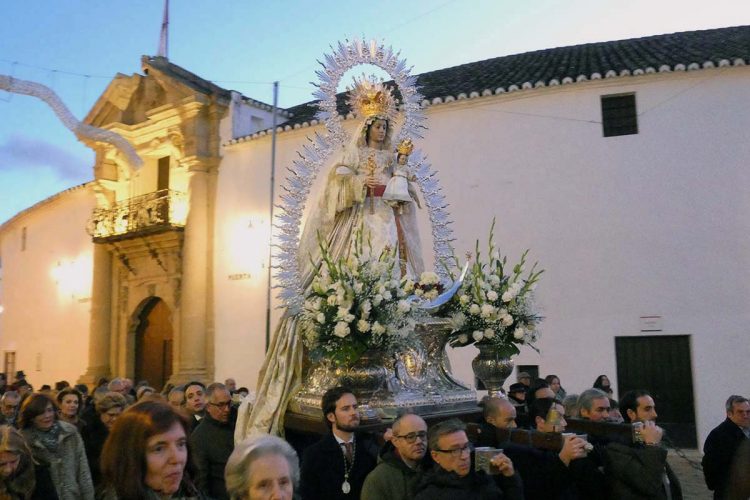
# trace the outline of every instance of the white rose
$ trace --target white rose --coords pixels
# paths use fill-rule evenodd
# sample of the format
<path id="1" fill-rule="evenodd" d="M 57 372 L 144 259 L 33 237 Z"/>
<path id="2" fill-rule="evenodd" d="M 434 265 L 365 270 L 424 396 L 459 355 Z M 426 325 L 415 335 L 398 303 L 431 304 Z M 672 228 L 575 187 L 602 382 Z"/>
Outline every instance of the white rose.
<path id="1" fill-rule="evenodd" d="M 427 285 L 436 284 L 439 282 L 439 278 L 435 272 L 426 271 L 421 274 L 420 279 L 420 283 Z"/>
<path id="2" fill-rule="evenodd" d="M 378 322 L 376 321 L 372 326 L 372 332 L 375 334 L 381 335 L 382 334 L 386 331 L 385 327 Z"/>
<path id="3" fill-rule="evenodd" d="M 458 339 L 459 343 L 464 344 L 468 343 L 468 336 L 465 334 L 460 334 L 458 337 Z"/>
<path id="4" fill-rule="evenodd" d="M 474 340 L 474 341 L 478 342 L 482 340 L 484 336 L 482 331 L 477 330 L 472 333 L 472 337 Z"/>
<path id="5" fill-rule="evenodd" d="M 474 315 L 478 315 L 480 313 L 481 309 L 479 305 L 475 303 L 471 305 L 469 309 L 470 314 Z"/>
<path id="6" fill-rule="evenodd" d="M 339 336 L 337 337 L 343 338 L 349 335 L 350 334 L 350 330 L 349 325 L 345 322 L 341 321 L 336 324 L 336 325 L 334 329 L 334 335 Z"/>
<path id="7" fill-rule="evenodd" d="M 334 306 L 337 304 L 338 300 L 337 296 L 336 295 L 332 295 L 327 298 L 327 304 L 330 306 Z"/>
<path id="8" fill-rule="evenodd" d="M 346 317 L 349 313 L 349 309 L 346 307 L 340 306 L 337 311 L 336 319 L 342 319 Z"/>
<path id="9" fill-rule="evenodd" d="M 323 324 L 325 321 L 325 314 L 321 312 L 317 314 L 316 319 L 318 323 Z"/>
<path id="10" fill-rule="evenodd" d="M 487 292 L 487 299 L 491 301 L 496 301 L 498 298 L 498 293 L 493 290 L 491 290 Z"/>
<path id="11" fill-rule="evenodd" d="M 392 295 L 390 291 L 386 291 L 386 292 L 382 294 L 383 299 L 387 301 L 393 300 L 392 299 Z"/>
<path id="12" fill-rule="evenodd" d="M 415 294 L 417 297 L 421 297 L 424 293 L 423 289 L 419 288 L 415 290 Z"/>
<path id="13" fill-rule="evenodd" d="M 484 337 L 488 339 L 490 339 L 494 338 L 495 334 L 495 332 L 492 328 L 488 328 L 484 330 Z"/>
<path id="14" fill-rule="evenodd" d="M 397 310 L 401 313 L 407 313 L 411 310 L 411 306 L 408 302 L 404 300 L 400 300 L 397 306 Z"/>
<path id="15" fill-rule="evenodd" d="M 514 321 L 513 317 L 509 314 L 505 314 L 501 319 L 501 324 L 504 326 L 508 326 L 512 325 Z"/>
<path id="16" fill-rule="evenodd" d="M 524 332 L 525 334 L 523 327 L 520 327 L 520 326 L 515 329 L 513 334 L 514 338 L 519 340 L 524 338 Z"/>
<path id="17" fill-rule="evenodd" d="M 361 319 L 357 323 L 357 330 L 363 333 L 365 333 L 369 331 L 371 326 L 369 322 L 366 321 Z"/>
<path id="18" fill-rule="evenodd" d="M 506 303 L 510 302 L 513 299 L 514 295 L 509 291 L 507 291 L 503 293 L 502 297 L 502 301 Z"/>
<path id="19" fill-rule="evenodd" d="M 372 304 L 374 306 L 378 307 L 383 300 L 383 296 L 381 294 L 377 294 L 373 297 Z"/>
<path id="20" fill-rule="evenodd" d="M 431 290 L 425 294 L 425 298 L 429 300 L 433 300 L 437 298 L 438 294 L 438 290 L 436 289 L 432 289 L 434 290 Z"/>
<path id="21" fill-rule="evenodd" d="M 469 296 L 464 294 L 459 297 L 459 300 L 461 305 L 465 305 L 469 303 L 471 299 L 470 298 Z"/>

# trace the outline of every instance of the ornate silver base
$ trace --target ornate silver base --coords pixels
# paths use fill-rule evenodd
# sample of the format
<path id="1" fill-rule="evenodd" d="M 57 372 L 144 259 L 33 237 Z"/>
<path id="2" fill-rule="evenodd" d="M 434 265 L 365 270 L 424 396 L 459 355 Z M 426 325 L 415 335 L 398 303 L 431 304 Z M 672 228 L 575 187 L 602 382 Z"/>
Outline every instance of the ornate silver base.
<path id="1" fill-rule="evenodd" d="M 349 370 L 335 369 L 326 363 L 305 367 L 303 387 L 292 397 L 288 408 L 290 412 L 316 418 L 322 418 L 321 399 L 326 389 L 339 385 L 350 386 L 355 392 L 365 418 L 394 418 L 398 412 L 407 409 L 417 414 L 430 415 L 477 409 L 476 392 L 452 378 L 449 360 L 444 351 L 450 329 L 446 321 L 434 319 L 417 326 L 415 332 L 423 345 L 398 354 L 390 358 L 381 356 L 376 353 L 368 353 Z"/>

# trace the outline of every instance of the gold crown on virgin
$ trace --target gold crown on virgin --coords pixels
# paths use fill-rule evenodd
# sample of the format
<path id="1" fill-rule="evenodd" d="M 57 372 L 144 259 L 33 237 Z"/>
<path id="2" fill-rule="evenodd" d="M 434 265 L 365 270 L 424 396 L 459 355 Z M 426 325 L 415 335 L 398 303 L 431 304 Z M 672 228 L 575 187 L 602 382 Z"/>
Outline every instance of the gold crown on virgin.
<path id="1" fill-rule="evenodd" d="M 380 82 L 376 81 L 374 76 L 368 77 L 363 74 L 360 79 L 354 78 L 354 85 L 349 90 L 348 104 L 356 111 L 357 115 L 361 117 L 382 116 L 392 119 L 395 112 L 396 100 L 393 96 L 391 90 Z"/>
<path id="2" fill-rule="evenodd" d="M 407 156 L 411 154 L 413 150 L 414 146 L 411 139 L 408 138 L 401 141 L 397 147 L 397 152 L 400 154 L 407 155 Z"/>

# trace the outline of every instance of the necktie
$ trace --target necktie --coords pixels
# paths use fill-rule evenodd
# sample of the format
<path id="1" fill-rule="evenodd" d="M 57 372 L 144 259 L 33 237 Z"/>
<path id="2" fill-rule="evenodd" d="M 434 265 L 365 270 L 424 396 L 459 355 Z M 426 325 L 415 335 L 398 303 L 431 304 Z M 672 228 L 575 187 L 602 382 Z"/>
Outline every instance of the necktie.
<path id="1" fill-rule="evenodd" d="M 353 458 L 353 449 L 352 442 L 347 442 L 341 443 L 344 448 L 344 453 L 345 457 L 348 462 L 351 462 Z"/>

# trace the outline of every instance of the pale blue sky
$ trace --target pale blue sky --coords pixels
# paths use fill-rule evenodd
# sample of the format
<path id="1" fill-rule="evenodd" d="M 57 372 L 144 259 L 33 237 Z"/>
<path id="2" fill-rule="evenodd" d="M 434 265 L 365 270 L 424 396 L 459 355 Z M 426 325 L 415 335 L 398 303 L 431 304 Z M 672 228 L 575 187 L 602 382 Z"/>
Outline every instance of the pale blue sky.
<path id="1" fill-rule="evenodd" d="M 417 73 L 509 54 L 561 46 L 682 31 L 750 24 L 750 3 L 746 0 L 713 0 L 709 2 L 687 2 L 680 0 L 530 0 L 524 2 L 500 0 L 383 0 L 376 2 L 285 0 L 266 1 L 246 0 L 171 0 L 169 60 L 221 86 L 265 102 L 272 102 L 272 81 L 280 80 L 280 105 L 289 106 L 310 100 L 316 62 L 336 41 L 357 36 L 380 39 L 401 51 Z M 82 119 L 114 75 L 140 72 L 140 56 L 156 54 L 164 0 L 0 0 L 0 74 L 37 81 L 55 89 L 78 119 Z M 64 128 L 47 106 L 34 98 L 0 92 L 0 223 L 54 193 L 92 179 L 93 153 Z"/>

